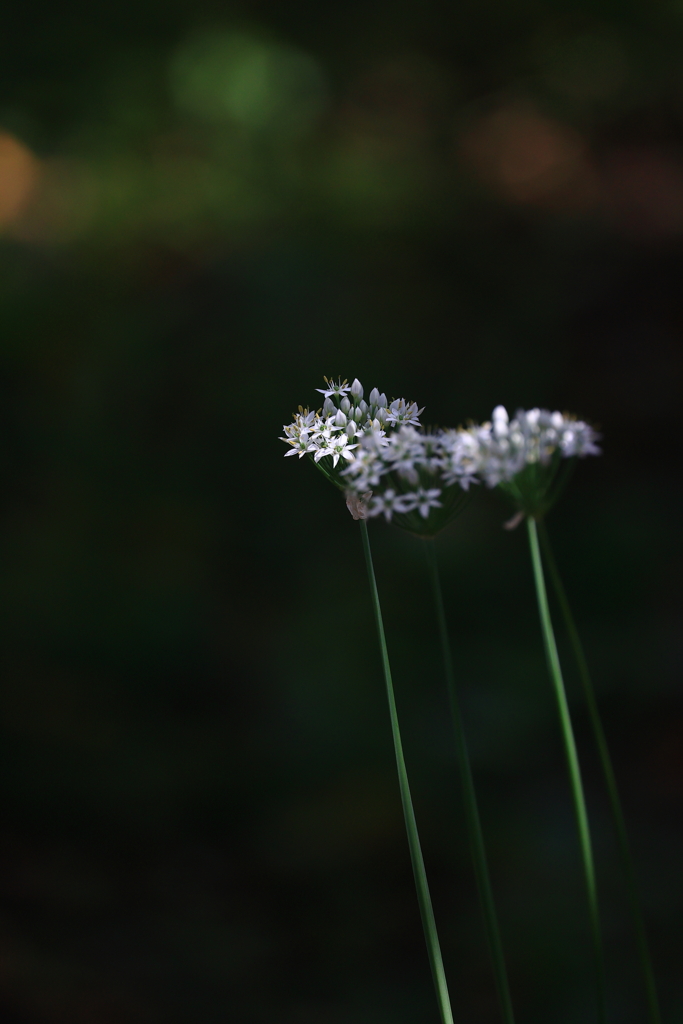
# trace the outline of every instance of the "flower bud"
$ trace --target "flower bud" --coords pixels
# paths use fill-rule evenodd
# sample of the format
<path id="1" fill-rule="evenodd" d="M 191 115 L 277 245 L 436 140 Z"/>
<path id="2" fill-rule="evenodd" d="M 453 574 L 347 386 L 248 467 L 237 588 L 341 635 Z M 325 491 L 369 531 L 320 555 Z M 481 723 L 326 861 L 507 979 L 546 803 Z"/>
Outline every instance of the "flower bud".
<path id="1" fill-rule="evenodd" d="M 380 393 L 376 387 L 372 389 L 372 390 L 369 396 L 369 404 L 372 406 L 378 406 L 380 403 Z"/>
<path id="2" fill-rule="evenodd" d="M 378 403 L 380 407 L 385 408 L 388 406 L 387 398 L 385 393 L 381 393 L 379 397 L 379 401 Z"/>
<path id="3" fill-rule="evenodd" d="M 363 388 L 359 380 L 355 378 L 352 384 L 350 389 L 350 393 L 353 397 L 354 401 L 357 404 L 363 397 Z"/>
<path id="4" fill-rule="evenodd" d="M 508 414 L 504 406 L 500 405 L 495 408 L 492 415 L 493 425 L 493 432 L 496 437 L 505 436 L 508 434 Z"/>
<path id="5" fill-rule="evenodd" d="M 340 404 L 340 409 L 346 414 L 348 414 L 351 407 L 351 404 L 348 398 L 345 395 Z"/>
<path id="6" fill-rule="evenodd" d="M 384 427 L 387 421 L 387 412 L 386 408 L 380 407 L 377 411 L 376 418 L 379 423 Z"/>
<path id="7" fill-rule="evenodd" d="M 322 413 L 324 417 L 336 414 L 336 407 L 334 403 L 330 397 L 327 397 L 323 405 Z"/>
<path id="8" fill-rule="evenodd" d="M 365 401 L 361 399 L 358 406 L 361 410 L 364 415 L 366 414 L 368 410 L 368 406 L 366 402 Z"/>
<path id="9" fill-rule="evenodd" d="M 355 422 L 359 424 L 363 421 L 365 414 L 359 405 L 354 411 L 353 415 Z"/>
<path id="10" fill-rule="evenodd" d="M 337 427 L 342 427 L 342 428 L 346 426 L 347 420 L 345 413 L 340 409 L 337 413 L 334 419 L 334 425 Z"/>
<path id="11" fill-rule="evenodd" d="M 346 424 L 345 431 L 350 440 L 355 436 L 356 432 L 356 426 L 353 419 Z"/>

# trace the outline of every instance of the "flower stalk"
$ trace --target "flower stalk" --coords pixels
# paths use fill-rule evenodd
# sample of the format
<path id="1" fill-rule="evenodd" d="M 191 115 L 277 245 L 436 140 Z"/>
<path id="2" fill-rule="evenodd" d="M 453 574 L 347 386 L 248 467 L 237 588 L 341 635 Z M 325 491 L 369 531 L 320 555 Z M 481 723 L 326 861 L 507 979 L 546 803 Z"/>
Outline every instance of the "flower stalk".
<path id="1" fill-rule="evenodd" d="M 401 798 L 418 901 L 433 980 L 441 1017 L 442 1024 L 454 1024 L 438 936 L 408 779 L 403 750 L 382 616 L 372 557 L 366 520 L 362 518 L 359 522 L 382 661 Z"/>
<path id="2" fill-rule="evenodd" d="M 468 837 L 495 979 L 502 1017 L 505 1024 L 514 1024 L 514 1016 L 498 920 L 495 907 L 473 778 L 467 747 L 463 721 L 455 683 L 455 676 L 438 567 L 435 540 L 428 537 L 424 543 L 433 595 L 454 729 L 456 755 L 461 781 Z"/>
<path id="3" fill-rule="evenodd" d="M 551 547 L 545 523 L 541 520 L 538 525 L 538 530 L 543 556 L 573 650 L 604 777 L 619 847 L 626 884 L 629 905 L 636 938 L 648 1005 L 648 1016 L 650 1024 L 662 1024 L 658 997 L 643 915 L 639 898 L 635 867 L 631 853 L 622 806 L 612 762 L 584 650 Z"/>
<path id="4" fill-rule="evenodd" d="M 548 666 L 556 697 L 568 768 L 579 837 L 587 895 L 590 923 L 594 949 L 597 993 L 598 1017 L 600 1024 L 606 1024 L 606 1006 L 605 975 L 595 872 L 591 838 L 579 762 L 556 643 L 548 603 L 536 521 L 533 516 L 527 516 L 527 523 L 531 557 L 541 625 Z"/>

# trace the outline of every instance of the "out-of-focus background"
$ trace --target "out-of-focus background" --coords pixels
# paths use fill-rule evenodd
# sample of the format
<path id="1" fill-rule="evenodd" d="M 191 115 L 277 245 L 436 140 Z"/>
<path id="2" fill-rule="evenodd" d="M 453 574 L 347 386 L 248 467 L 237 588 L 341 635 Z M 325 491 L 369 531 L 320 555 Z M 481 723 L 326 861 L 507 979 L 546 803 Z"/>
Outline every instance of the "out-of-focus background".
<path id="1" fill-rule="evenodd" d="M 637 860 L 665 1022 L 682 1020 L 683 750 L 680 505 L 683 278 L 683 3 L 677 2 L 348 2 L 344 4 L 131 0 L 53 4 L 15 3 L 0 45 L 0 471 L 1 475 L 0 1016 L 4 1024 L 426 1024 L 437 1019 L 408 860 L 357 524 L 315 468 L 285 455 L 278 437 L 296 405 L 314 403 L 324 374 L 346 376 L 426 405 L 424 423 L 455 425 L 504 404 L 569 409 L 600 425 L 605 455 L 582 463 L 549 525 L 593 668 Z M 556 717 L 544 664 L 523 530 L 503 532 L 508 509 L 481 492 L 439 542 L 458 673 L 519 1021 L 585 1024 L 593 1020 L 590 948 L 575 834 Z M 463 1024 L 499 1021 L 474 890 L 420 542 L 374 521 L 371 526 L 410 769 L 456 1017 Z M 566 664 L 593 822 L 607 953 L 611 1024 L 644 1022 L 644 1003 L 611 822 L 573 667 Z"/>

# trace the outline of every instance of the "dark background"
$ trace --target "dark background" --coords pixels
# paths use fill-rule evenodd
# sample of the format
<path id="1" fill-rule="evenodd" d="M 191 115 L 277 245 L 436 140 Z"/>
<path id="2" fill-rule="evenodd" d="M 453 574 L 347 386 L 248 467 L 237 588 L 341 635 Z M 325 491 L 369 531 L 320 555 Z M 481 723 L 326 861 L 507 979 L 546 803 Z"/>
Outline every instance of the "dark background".
<path id="1" fill-rule="evenodd" d="M 680 2 L 515 2 L 290 4 L 108 0 L 97 5 L 12 3 L 0 46 L 0 462 L 2 481 L 1 618 L 0 1019 L 7 1024 L 421 1024 L 437 1020 L 408 859 L 358 531 L 339 496 L 310 465 L 284 457 L 280 428 L 298 404 L 314 403 L 323 374 L 346 376 L 426 405 L 426 424 L 485 419 L 496 403 L 569 409 L 601 426 L 605 455 L 582 463 L 549 524 L 595 677 L 630 827 L 666 1022 L 683 1020 L 681 964 L 683 745 L 680 506 L 683 223 L 683 7 Z M 481 492 L 439 542 L 457 668 L 519 1022 L 585 1023 L 593 1020 L 589 938 L 575 834 L 556 716 L 545 671 L 524 531 L 503 532 L 507 508 Z M 475 896 L 420 541 L 371 523 L 408 760 L 457 1022 L 499 1021 Z M 607 953 L 611 1024 L 645 1021 L 644 1001 L 611 823 L 570 657 L 565 658 L 594 831 Z"/>

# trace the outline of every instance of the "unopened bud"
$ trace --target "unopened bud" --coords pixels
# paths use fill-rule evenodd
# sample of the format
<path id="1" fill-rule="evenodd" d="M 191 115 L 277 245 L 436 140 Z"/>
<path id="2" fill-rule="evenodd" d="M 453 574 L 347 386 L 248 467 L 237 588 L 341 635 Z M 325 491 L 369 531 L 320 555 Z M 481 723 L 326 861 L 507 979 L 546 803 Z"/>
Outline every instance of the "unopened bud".
<path id="1" fill-rule="evenodd" d="M 345 413 L 340 409 L 336 414 L 334 421 L 334 425 L 337 427 L 346 427 L 347 419 Z"/>
<path id="2" fill-rule="evenodd" d="M 350 392 L 354 399 L 356 403 L 362 399 L 364 391 L 362 386 L 359 380 L 355 378 L 350 388 Z"/>
<path id="3" fill-rule="evenodd" d="M 351 404 L 348 398 L 345 395 L 340 404 L 341 410 L 347 415 L 351 407 Z"/>
<path id="4" fill-rule="evenodd" d="M 492 413 L 493 427 L 493 434 L 498 437 L 507 435 L 508 431 L 508 423 L 509 419 L 507 411 L 504 406 L 500 405 L 495 408 Z"/>
<path id="5" fill-rule="evenodd" d="M 377 388 L 373 388 L 369 396 L 369 404 L 372 406 L 378 406 L 379 404 L 380 394 Z"/>

